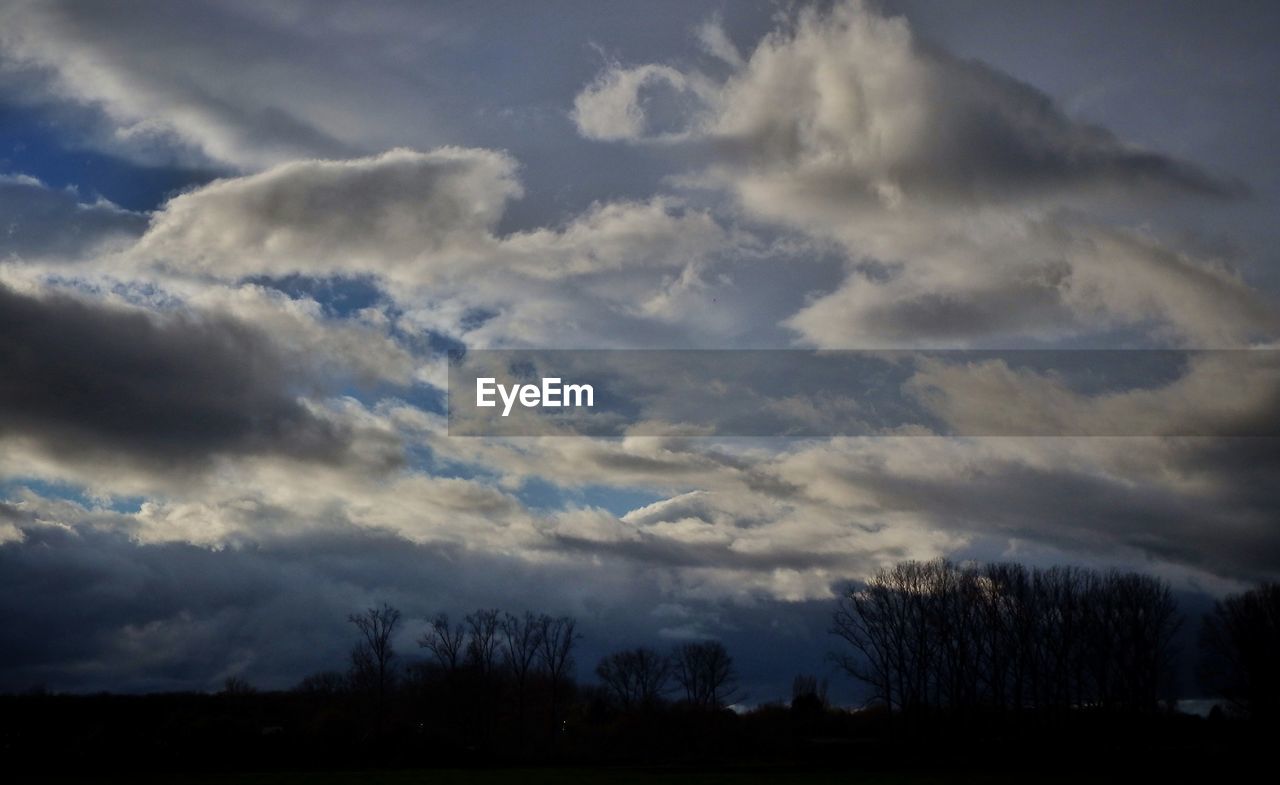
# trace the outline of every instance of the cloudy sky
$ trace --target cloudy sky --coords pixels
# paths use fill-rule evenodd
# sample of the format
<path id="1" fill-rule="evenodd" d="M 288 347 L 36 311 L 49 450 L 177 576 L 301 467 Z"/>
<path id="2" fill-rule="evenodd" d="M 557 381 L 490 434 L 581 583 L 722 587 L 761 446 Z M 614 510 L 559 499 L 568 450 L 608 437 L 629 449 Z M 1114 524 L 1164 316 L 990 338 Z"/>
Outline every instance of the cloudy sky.
<path id="1" fill-rule="evenodd" d="M 827 673 L 829 599 L 840 586 L 903 558 L 946 557 L 1133 567 L 1168 578 L 1183 596 L 1212 596 L 1280 573 L 1280 446 L 1274 438 L 1144 437 L 953 438 L 927 434 L 776 440 L 633 435 L 621 438 L 449 438 L 446 426 L 446 353 L 458 348 L 759 349 L 1280 349 L 1279 13 L 1264 3 L 781 2 L 75 3 L 0 2 L 0 689 L 209 689 L 234 674 L 271 688 L 343 663 L 350 611 L 386 599 L 406 612 L 405 653 L 429 615 L 488 606 L 575 614 L 584 632 L 580 674 L 612 647 L 716 636 L 731 646 L 752 701 L 783 697 L 795 672 Z M 928 388 L 932 416 L 961 433 L 1006 412 L 1008 401 L 1045 400 L 1064 433 L 1143 423 L 1140 433 L 1177 434 L 1203 413 L 1272 426 L 1280 414 L 1280 375 L 1274 362 L 1224 368 L 1204 360 L 1130 390 L 1083 393 L 1055 387 L 1055 378 L 995 363 L 925 368 L 902 384 L 905 396 Z"/>

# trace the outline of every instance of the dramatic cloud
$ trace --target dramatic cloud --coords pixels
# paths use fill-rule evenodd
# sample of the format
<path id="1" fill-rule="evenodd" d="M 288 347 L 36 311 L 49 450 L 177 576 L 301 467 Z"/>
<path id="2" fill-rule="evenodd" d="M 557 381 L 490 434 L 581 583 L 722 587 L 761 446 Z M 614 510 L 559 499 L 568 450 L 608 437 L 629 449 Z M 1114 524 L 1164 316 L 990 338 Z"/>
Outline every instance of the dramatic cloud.
<path id="1" fill-rule="evenodd" d="M 1277 438 L 1176 438 L 1180 433 L 1274 433 L 1278 377 L 1266 353 L 1148 373 L 1134 361 L 1132 384 L 1104 389 L 1006 362 L 902 364 L 890 383 L 943 431 L 1154 432 L 1154 438 L 618 438 L 462 438 L 446 434 L 444 352 L 461 348 L 789 348 L 1276 346 L 1274 186 L 1263 140 L 1276 137 L 1275 116 L 1255 107 L 1186 127 L 1160 113 L 1205 99 L 1207 87 L 1132 77 L 1125 111 L 1091 101 L 1098 74 L 1062 57 L 1025 70 L 974 12 L 975 40 L 950 40 L 927 8 L 906 21 L 849 0 L 775 14 L 775 6 L 675 4 L 661 14 L 628 5 L 597 15 L 530 8 L 535 20 L 469 5 L 207 2 L 112 5 L 18 0 L 0 11 L 0 340 L 0 689 L 206 689 L 230 674 L 284 687 L 308 671 L 343 667 L 351 610 L 387 599 L 406 611 L 405 653 L 430 614 L 489 606 L 576 614 L 586 635 L 581 663 L 619 646 L 713 636 L 729 643 L 755 699 L 783 698 L 796 667 L 821 670 L 833 587 L 902 559 L 942 556 L 1137 567 L 1212 593 L 1277 574 Z M 1179 47 L 1177 56 L 1226 74 L 1212 92 L 1269 97 L 1272 47 Z M 827 423 L 861 415 L 830 397 L 794 395 L 759 416 Z M 1165 40 L 1143 27 L 1123 61 L 1168 62 Z M 770 386 L 804 385 L 780 364 L 748 371 Z M 206 172 L 175 194 L 163 167 Z M 1003 70 L 949 52 L 991 52 Z M 1093 46 L 1095 29 L 1067 31 Z"/>
<path id="2" fill-rule="evenodd" d="M 558 226 L 501 234 L 496 230 L 508 202 L 522 195 L 514 161 L 504 153 L 447 147 L 429 153 L 398 149 L 369 159 L 291 162 L 255 175 L 221 180 L 166 201 L 137 245 L 104 263 L 136 268 L 136 273 L 229 281 L 299 275 L 315 278 L 372 277 L 399 306 L 412 329 L 425 328 L 478 343 L 563 343 L 586 331 L 583 326 L 594 323 L 603 343 L 637 342 L 638 331 L 683 336 L 737 330 L 756 308 L 745 302 L 732 313 L 709 314 L 704 306 L 731 282 L 713 268 L 760 262 L 763 248 L 753 237 L 721 225 L 707 210 L 693 208 L 672 197 L 595 204 Z"/>
<path id="3" fill-rule="evenodd" d="M 1177 341 L 1211 346 L 1234 345 L 1277 332 L 1275 309 L 1220 264 L 1169 249 L 1154 240 L 1061 212 L 1080 210 L 1091 202 L 1176 195 L 1218 198 L 1241 195 L 1242 186 L 1214 179 L 1187 163 L 1125 144 L 1104 129 L 1072 121 L 1044 93 L 977 62 L 963 61 L 915 40 L 904 18 L 884 18 L 854 0 L 825 11 L 806 9 L 759 44 L 749 58 L 718 86 L 701 76 L 650 65 L 628 68 L 614 64 L 578 96 L 575 116 L 585 137 L 639 142 L 676 141 L 669 135 L 647 133 L 643 87 L 659 78 L 668 85 L 698 84 L 701 104 L 687 114 L 682 139 L 712 150 L 706 170 L 689 183 L 726 188 L 749 215 L 834 239 L 846 246 L 856 263 L 844 284 L 794 315 L 788 323 L 808 343 L 828 347 L 890 346 L 911 343 L 970 345 L 1020 338 L 1052 339 L 1106 324 L 1112 327 L 1154 324 Z M 724 49 L 722 36 L 703 30 L 702 38 Z"/>
<path id="4" fill-rule="evenodd" d="M 649 140 L 650 106 L 655 103 L 643 90 L 656 83 L 687 91 L 700 84 L 701 112 L 685 112 L 700 134 L 716 141 L 751 176 L 741 187 L 784 190 L 808 203 L 834 199 L 846 206 L 899 201 L 1011 202 L 1067 187 L 1156 188 L 1224 196 L 1238 193 L 1241 186 L 1221 183 L 1183 162 L 1125 145 L 1106 130 L 1069 120 L 1048 96 L 979 62 L 965 61 L 915 41 L 905 19 L 881 17 L 856 0 L 836 4 L 829 12 L 804 9 L 788 27 L 767 37 L 727 81 L 715 87 L 704 77 L 653 64 L 629 68 L 614 63 L 577 97 L 574 115 L 584 136 L 600 139 Z M 724 50 L 724 32 L 709 24 L 699 32 L 719 57 Z"/>
<path id="5" fill-rule="evenodd" d="M 290 376 L 290 369 L 302 370 L 257 331 L 227 319 L 178 313 L 159 317 L 134 310 L 90 303 L 65 295 L 30 296 L 0 286 L 0 438 L 32 439 L 47 451 L 73 461 L 87 456 L 97 460 L 134 459 L 162 468 L 174 463 L 202 462 L 213 454 L 271 452 L 312 460 L 339 460 L 350 438 L 343 428 L 314 412 L 296 398 L 296 386 L 305 379 Z"/>
<path id="6" fill-rule="evenodd" d="M 26 513 L 30 544 L 22 550 L 0 548 L 0 689 L 19 690 L 39 685 L 60 689 L 95 690 L 217 689 L 227 676 L 241 676 L 260 686 L 291 687 L 303 674 L 342 668 L 352 639 L 346 616 L 353 608 L 389 600 L 405 611 L 406 624 L 396 646 L 403 657 L 417 657 L 416 639 L 434 613 L 444 610 L 456 616 L 481 606 L 575 614 L 585 635 L 575 655 L 584 668 L 607 652 L 636 643 L 715 635 L 734 649 L 745 686 L 761 700 L 786 697 L 790 675 L 780 682 L 773 676 L 801 661 L 820 671 L 827 648 L 825 603 L 756 603 L 749 606 L 698 601 L 669 602 L 645 571 L 611 559 L 547 565 L 452 549 L 406 545 L 402 539 L 375 532 L 337 531 L 303 539 L 285 539 L 252 548 L 215 551 L 179 544 L 139 546 L 118 535 L 86 528 L 77 531 L 39 521 L 36 513 Z M 760 651 L 750 643 L 764 635 L 786 644 Z M 834 696 L 844 695 L 844 685 L 836 685 Z"/>

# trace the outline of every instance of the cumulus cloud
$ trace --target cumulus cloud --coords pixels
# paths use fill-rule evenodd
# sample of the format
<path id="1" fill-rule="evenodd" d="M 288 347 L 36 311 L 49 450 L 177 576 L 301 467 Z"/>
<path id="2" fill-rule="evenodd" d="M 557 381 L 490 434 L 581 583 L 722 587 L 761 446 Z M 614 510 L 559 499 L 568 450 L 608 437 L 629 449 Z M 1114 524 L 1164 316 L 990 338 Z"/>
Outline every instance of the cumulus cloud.
<path id="1" fill-rule="evenodd" d="M 1095 204 L 1178 195 L 1211 198 L 1242 196 L 1243 186 L 1212 177 L 1188 163 L 1124 143 L 1107 130 L 1070 119 L 1047 95 L 982 63 L 961 60 L 915 39 L 905 19 L 882 16 L 855 0 L 824 10 L 804 9 L 760 42 L 750 56 L 717 85 L 698 74 L 612 65 L 579 95 L 579 130 L 590 138 L 650 142 L 638 86 L 660 72 L 667 83 L 699 83 L 699 104 L 687 112 L 685 138 L 708 150 L 706 170 L 686 182 L 726 189 L 748 215 L 839 241 L 853 260 L 846 282 L 797 312 L 787 323 L 804 342 L 825 347 L 981 344 L 1023 338 L 1051 340 L 1106 327 L 1154 325 L 1159 339 L 1202 345 L 1237 345 L 1276 333 L 1275 309 L 1217 261 L 1180 253 L 1152 239 L 1083 217 Z M 712 25 L 699 35 L 720 61 L 734 61 L 723 35 Z M 582 104 L 599 110 L 584 116 Z"/>
<path id="2" fill-rule="evenodd" d="M 752 235 L 722 224 L 711 212 L 670 196 L 596 203 L 557 225 L 500 234 L 498 227 L 508 203 L 522 194 L 515 161 L 503 152 L 447 147 L 429 152 L 394 150 L 374 157 L 334 161 L 300 161 L 275 167 L 258 174 L 220 180 L 170 199 L 153 215 L 147 232 L 134 246 L 101 262 L 106 270 L 129 270 L 131 276 L 169 276 L 169 287 L 192 289 L 192 281 L 242 282 L 293 276 L 320 278 L 370 277 L 398 307 L 403 328 L 428 329 L 479 345 L 513 343 L 553 345 L 580 341 L 642 343 L 647 333 L 658 341 L 685 344 L 704 331 L 713 336 L 742 329 L 758 309 L 752 302 L 710 310 L 704 305 L 734 286 L 724 269 L 763 264 L 768 250 Z"/>
<path id="3" fill-rule="evenodd" d="M 825 12 L 808 8 L 763 40 L 744 62 L 714 21 L 699 28 L 699 37 L 712 54 L 736 66 L 735 74 L 717 86 L 701 75 L 659 65 L 611 66 L 577 96 L 575 118 L 583 135 L 597 139 L 644 140 L 650 119 L 640 93 L 647 84 L 659 82 L 684 90 L 698 83 L 703 113 L 684 112 L 701 134 L 715 140 L 736 165 L 745 167 L 749 183 L 810 202 L 834 199 L 846 206 L 901 202 L 1010 202 L 1070 185 L 1185 190 L 1220 196 L 1237 194 L 1243 186 L 1219 181 L 1181 161 L 1126 145 L 1104 129 L 1071 121 L 1046 95 L 979 62 L 962 60 L 915 40 L 904 18 L 880 16 L 858 0 L 849 0 Z"/>
<path id="4" fill-rule="evenodd" d="M 599 140 L 632 140 L 677 139 L 686 132 L 692 121 L 691 116 L 706 101 L 709 84 L 697 75 L 688 75 L 671 67 L 652 64 L 628 68 L 614 63 L 575 98 L 572 118 L 583 136 Z"/>
<path id="5" fill-rule="evenodd" d="M 559 228 L 539 228 L 498 237 L 495 230 L 508 201 L 522 195 L 515 161 L 504 153 L 476 149 L 444 148 L 429 152 L 394 150 L 374 157 L 339 161 L 307 161 L 285 164 L 255 175 L 221 180 L 169 200 L 154 216 L 149 229 L 128 255 L 167 270 L 233 279 L 244 276 L 301 274 L 319 276 L 373 274 L 397 283 L 422 284 L 461 278 L 480 278 L 495 272 L 545 278 L 652 267 L 682 267 L 728 244 L 728 235 L 706 211 L 686 209 L 675 199 L 658 197 L 646 202 L 597 203 Z"/>
<path id="6" fill-rule="evenodd" d="M 961 60 L 914 40 L 905 19 L 882 17 L 858 2 L 845 2 L 826 13 L 806 9 L 789 30 L 776 32 L 760 44 L 744 68 L 724 85 L 717 112 L 706 129 L 742 161 L 752 186 L 776 189 L 807 201 L 835 199 L 847 205 L 943 202 L 1009 203 L 1066 188 L 1112 186 L 1128 189 L 1166 189 L 1226 196 L 1240 187 L 1217 181 L 1185 163 L 1123 144 L 1106 130 L 1072 121 L 1043 93 L 978 62 Z"/>
<path id="7" fill-rule="evenodd" d="M 169 266 L 229 278 L 255 274 L 306 273 L 324 275 L 371 272 L 412 277 L 414 266 L 423 267 L 436 257 L 463 262 L 477 260 L 508 199 L 520 195 L 513 159 L 496 152 L 447 148 L 428 153 L 396 150 L 371 158 L 342 161 L 304 161 L 285 164 L 256 175 L 217 181 L 193 192 L 174 197 L 159 212 L 134 252 Z"/>

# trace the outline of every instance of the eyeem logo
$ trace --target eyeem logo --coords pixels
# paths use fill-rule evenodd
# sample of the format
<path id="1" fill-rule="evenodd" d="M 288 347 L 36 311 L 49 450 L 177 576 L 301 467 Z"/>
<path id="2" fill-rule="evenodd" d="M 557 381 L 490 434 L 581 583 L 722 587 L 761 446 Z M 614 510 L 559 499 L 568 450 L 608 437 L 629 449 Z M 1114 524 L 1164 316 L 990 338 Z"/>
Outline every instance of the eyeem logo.
<path id="1" fill-rule="evenodd" d="M 548 408 L 594 406 L 594 391 L 592 385 L 586 384 L 561 385 L 561 377 L 542 378 L 541 385 L 525 384 L 503 385 L 497 382 L 495 377 L 477 377 L 476 382 L 476 406 L 481 407 L 495 407 L 498 403 L 492 398 L 495 394 L 501 397 L 503 405 L 502 417 L 507 417 L 517 400 L 524 408 L 544 407 Z"/>

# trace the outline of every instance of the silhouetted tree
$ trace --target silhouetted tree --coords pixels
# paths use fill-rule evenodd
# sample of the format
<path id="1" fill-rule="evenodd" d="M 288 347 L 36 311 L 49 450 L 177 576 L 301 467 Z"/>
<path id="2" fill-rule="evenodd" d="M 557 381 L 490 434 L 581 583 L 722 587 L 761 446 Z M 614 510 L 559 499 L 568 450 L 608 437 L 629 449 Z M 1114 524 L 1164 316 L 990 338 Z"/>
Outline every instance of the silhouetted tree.
<path id="1" fill-rule="evenodd" d="M 918 580 L 916 563 L 906 563 L 876 574 L 860 589 L 851 589 L 841 597 L 834 615 L 832 632 L 847 642 L 853 650 L 852 654 L 837 652 L 834 658 L 848 673 L 870 685 L 874 698 L 891 707 L 904 708 L 917 704 L 920 698 L 915 660 L 922 655 L 925 645 L 918 635 L 921 628 L 918 618 L 912 619 L 913 586 Z"/>
<path id="2" fill-rule="evenodd" d="M 295 692 L 316 695 L 334 695 L 347 691 L 350 682 L 346 675 L 338 671 L 322 671 L 304 677 L 294 689 Z"/>
<path id="3" fill-rule="evenodd" d="M 359 684 L 372 686 L 378 699 L 379 710 L 382 706 L 395 677 L 394 662 L 395 654 L 392 641 L 392 637 L 401 615 L 398 610 L 385 603 L 379 608 L 370 608 L 361 613 L 349 615 L 348 620 L 359 629 L 361 637 L 352 652 L 353 676 Z"/>
<path id="4" fill-rule="evenodd" d="M 448 672 L 454 673 L 465 662 L 467 641 L 466 630 L 461 624 L 451 626 L 447 613 L 440 613 L 433 620 L 430 628 L 418 641 L 419 646 L 428 649 L 441 667 Z"/>
<path id="5" fill-rule="evenodd" d="M 569 674 L 573 666 L 572 650 L 580 636 L 576 630 L 576 620 L 567 616 L 554 617 L 544 614 L 538 618 L 539 637 L 538 648 L 538 661 L 548 679 L 550 690 L 550 721 L 553 731 L 557 725 Z"/>
<path id="6" fill-rule="evenodd" d="M 813 675 L 801 674 L 793 679 L 789 716 L 790 715 L 792 734 L 798 737 L 810 736 L 820 732 L 823 726 L 823 720 L 828 711 L 827 686 L 826 680 Z"/>
<path id="7" fill-rule="evenodd" d="M 1154 709 L 1172 688 L 1173 638 L 1179 623 L 1176 605 L 1166 583 L 1137 573 L 1098 572 L 1068 567 L 1029 570 L 1017 565 L 958 565 L 943 559 L 930 562 L 904 562 L 876 573 L 862 586 L 845 591 L 834 612 L 832 631 L 850 646 L 834 658 L 848 673 L 872 686 L 873 699 L 902 711 L 1036 708 L 1041 710 L 1093 706 L 1132 711 Z"/>
<path id="8" fill-rule="evenodd" d="M 495 671 L 499 662 L 501 641 L 499 636 L 501 615 L 498 609 L 479 609 L 465 617 L 467 628 L 466 658 L 468 663 L 483 677 L 488 677 Z"/>
<path id="9" fill-rule="evenodd" d="M 225 679 L 222 687 L 221 694 L 233 696 L 255 694 L 256 690 L 248 681 L 241 677 L 235 676 L 230 676 Z"/>
<path id="10" fill-rule="evenodd" d="M 791 708 L 804 707 L 816 707 L 824 710 L 828 705 L 828 684 L 826 679 L 819 679 L 816 675 L 800 674 L 793 678 Z"/>
<path id="11" fill-rule="evenodd" d="M 686 702 L 691 706 L 707 709 L 720 709 L 735 699 L 736 674 L 731 656 L 719 641 L 688 642 L 676 647 L 671 657 L 674 677 L 684 692 Z"/>
<path id="12" fill-rule="evenodd" d="M 1280 583 L 1267 583 L 1246 592 L 1229 596 L 1216 603 L 1213 611 L 1204 617 L 1200 633 L 1201 656 L 1198 671 L 1203 684 L 1228 701 L 1239 711 L 1254 718 L 1272 720 L 1280 718 Z"/>
<path id="13" fill-rule="evenodd" d="M 640 708 L 651 708 L 660 702 L 669 689 L 672 669 L 670 659 L 649 648 L 640 647 L 609 654 L 601 660 L 595 670 L 612 699 L 624 710 Z"/>
<path id="14" fill-rule="evenodd" d="M 502 653 L 507 669 L 511 675 L 516 689 L 518 718 L 522 731 L 525 718 L 530 676 L 538 659 L 542 633 L 542 627 L 538 619 L 533 613 L 526 611 L 521 617 L 508 613 L 503 616 L 500 626 L 502 638 Z"/>
<path id="15" fill-rule="evenodd" d="M 543 615 L 538 618 L 539 635 L 538 640 L 538 658 L 541 666 L 552 680 L 564 680 L 573 666 L 572 649 L 581 636 L 576 632 L 576 620 L 569 616 L 554 617 Z"/>
<path id="16" fill-rule="evenodd" d="M 1092 675 L 1092 702 L 1107 708 L 1127 710 L 1153 710 L 1160 700 L 1168 696 L 1173 684 L 1173 639 L 1180 622 L 1172 593 L 1164 582 L 1150 576 L 1112 571 L 1096 581 L 1085 601 L 1085 614 L 1090 628 L 1083 648 L 1087 669 Z"/>

